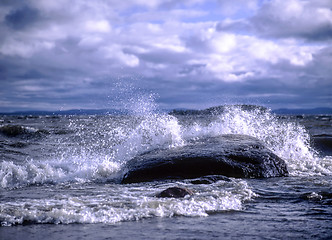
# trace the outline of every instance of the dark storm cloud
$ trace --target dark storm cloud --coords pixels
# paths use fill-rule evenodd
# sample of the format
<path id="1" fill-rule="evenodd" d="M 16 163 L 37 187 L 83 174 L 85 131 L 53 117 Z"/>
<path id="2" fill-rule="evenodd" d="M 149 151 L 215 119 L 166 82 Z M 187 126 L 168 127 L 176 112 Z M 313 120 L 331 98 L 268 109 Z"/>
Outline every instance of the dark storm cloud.
<path id="1" fill-rule="evenodd" d="M 12 11 L 5 17 L 5 21 L 7 25 L 15 29 L 16 30 L 21 30 L 38 21 L 39 17 L 39 13 L 38 10 L 26 6 Z"/>
<path id="2" fill-rule="evenodd" d="M 2 87 L 0 91 L 0 109 L 8 111 L 17 109 L 102 108 L 109 106 L 116 106 L 118 99 L 125 103 L 124 97 L 129 99 L 134 95 L 155 93 L 159 97 L 155 99 L 162 108 L 189 107 L 202 108 L 225 103 L 239 102 L 266 104 L 272 107 L 298 106 L 302 107 L 329 106 L 331 101 L 331 73 L 332 58 L 331 41 L 332 5 L 330 1 L 320 0 L 315 1 L 293 0 L 287 1 L 275 0 L 267 1 L 245 0 L 214 1 L 196 0 L 166 1 L 159 0 L 145 1 L 136 0 L 116 1 L 61 0 L 57 1 L 31 0 L 27 1 L 1 1 L 0 6 L 0 79 Z"/>

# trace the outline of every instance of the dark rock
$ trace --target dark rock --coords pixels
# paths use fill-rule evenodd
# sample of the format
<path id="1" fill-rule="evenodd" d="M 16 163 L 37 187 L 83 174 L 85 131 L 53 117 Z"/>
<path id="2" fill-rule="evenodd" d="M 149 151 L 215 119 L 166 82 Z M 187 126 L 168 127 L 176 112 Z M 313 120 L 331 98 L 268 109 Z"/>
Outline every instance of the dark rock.
<path id="1" fill-rule="evenodd" d="M 325 191 L 322 191 L 318 192 L 313 192 L 302 194 L 299 199 L 312 201 L 316 202 L 320 202 L 320 204 L 327 205 L 331 206 L 332 204 L 332 192 Z"/>
<path id="2" fill-rule="evenodd" d="M 39 130 L 30 130 L 27 128 L 23 126 L 17 125 L 6 125 L 1 127 L 0 128 L 0 133 L 8 137 L 26 137 L 30 138 L 35 137 L 40 137 L 47 134 L 50 134 L 49 131 L 41 129 Z"/>
<path id="3" fill-rule="evenodd" d="M 191 179 L 209 175 L 222 175 L 227 177 L 244 178 L 258 178 L 288 176 L 287 166 L 284 161 L 264 146 L 258 139 L 244 135 L 224 135 L 216 137 L 211 137 L 194 141 L 182 147 L 152 151 L 138 156 L 127 162 L 125 167 L 126 171 L 121 183 L 131 183 L 170 179 Z"/>
<path id="4" fill-rule="evenodd" d="M 186 188 L 176 187 L 170 187 L 156 195 L 157 197 L 162 198 L 182 198 L 186 196 L 187 195 L 193 195 L 193 192 L 190 190 Z"/>
<path id="5" fill-rule="evenodd" d="M 8 125 L 0 127 L 0 133 L 1 133 L 6 136 L 11 137 L 15 137 L 22 134 L 26 134 L 28 132 L 24 127 L 17 125 Z"/>

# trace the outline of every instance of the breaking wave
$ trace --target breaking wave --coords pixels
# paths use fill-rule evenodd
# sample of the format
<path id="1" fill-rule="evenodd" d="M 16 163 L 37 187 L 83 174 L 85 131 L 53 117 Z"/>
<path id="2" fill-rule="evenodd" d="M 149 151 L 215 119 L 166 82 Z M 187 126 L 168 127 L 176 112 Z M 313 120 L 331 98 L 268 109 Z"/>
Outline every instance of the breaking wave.
<path id="1" fill-rule="evenodd" d="M 301 125 L 295 122 L 279 118 L 267 110 L 258 107 L 251 110 L 245 110 L 240 106 L 227 106 L 222 113 L 216 113 L 215 119 L 205 126 L 196 123 L 185 128 L 184 133 L 185 137 L 199 137 L 203 135 L 208 135 L 215 136 L 225 134 L 242 134 L 254 137 L 262 141 L 266 147 L 273 151 L 277 155 L 285 160 L 289 169 L 291 175 L 322 174 L 332 174 L 332 164 L 329 157 L 323 159 L 319 157 L 317 152 L 310 144 L 310 136 L 306 129 Z"/>
<path id="2" fill-rule="evenodd" d="M 68 182 L 116 182 L 121 173 L 121 167 L 128 160 L 142 153 L 158 148 L 174 148 L 186 144 L 190 139 L 227 134 L 243 134 L 252 136 L 260 140 L 277 155 L 285 160 L 291 175 L 331 174 L 332 170 L 331 156 L 319 157 L 317 153 L 310 145 L 310 136 L 304 127 L 297 123 L 286 119 L 281 119 L 267 110 L 258 107 L 247 110 L 240 106 L 225 106 L 223 111 L 199 116 L 182 116 L 151 112 L 151 105 L 138 104 L 143 106 L 143 110 L 137 110 L 133 115 L 109 116 L 91 116 L 79 117 L 71 116 L 68 125 L 62 130 L 67 134 L 57 135 L 57 140 L 54 144 L 54 154 L 42 159 L 32 158 L 19 163 L 5 160 L 0 163 L 0 187 L 5 188 L 12 188 L 45 183 L 52 184 Z M 29 128 L 3 126 L 1 129 L 3 134 L 8 132 L 12 135 L 26 134 Z M 52 134 L 47 134 L 47 140 L 52 141 Z M 35 133 L 39 131 L 29 129 Z"/>
<path id="3" fill-rule="evenodd" d="M 66 194 L 60 194 L 55 198 L 31 199 L 13 203 L 1 205 L 0 219 L 2 226 L 10 226 L 20 224 L 44 223 L 53 224 L 88 223 L 107 223 L 111 224 L 123 221 L 128 221 L 139 220 L 144 218 L 159 217 L 188 216 L 186 217 L 204 217 L 211 213 L 230 211 L 238 211 L 243 209 L 243 202 L 248 201 L 255 195 L 245 181 L 235 180 L 230 182 L 220 181 L 205 187 L 186 184 L 196 193 L 191 197 L 188 196 L 183 199 L 169 198 L 155 198 L 156 193 L 167 186 L 169 184 L 164 184 L 157 186 L 147 184 L 144 187 L 136 185 L 122 185 L 116 184 L 110 185 L 98 186 L 98 190 L 93 194 L 85 194 L 83 190 L 74 186 L 70 187 L 72 191 L 77 192 L 77 196 L 70 196 Z M 50 189 L 43 189 L 43 192 L 48 192 Z"/>

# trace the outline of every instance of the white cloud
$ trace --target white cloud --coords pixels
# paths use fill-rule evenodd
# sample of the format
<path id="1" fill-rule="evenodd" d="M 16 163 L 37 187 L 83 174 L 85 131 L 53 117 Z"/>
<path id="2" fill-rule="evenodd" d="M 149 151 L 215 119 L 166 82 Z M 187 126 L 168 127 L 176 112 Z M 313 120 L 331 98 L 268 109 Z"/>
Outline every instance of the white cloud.
<path id="1" fill-rule="evenodd" d="M 85 26 L 86 30 L 90 32 L 94 32 L 107 33 L 111 31 L 111 27 L 108 22 L 107 20 L 99 20 L 95 21 L 89 20 L 85 23 Z"/>
<path id="2" fill-rule="evenodd" d="M 252 37 L 248 37 L 245 39 L 249 40 L 250 44 L 248 46 L 244 46 L 246 50 L 247 48 L 252 59 L 262 60 L 274 64 L 278 63 L 281 61 L 287 61 L 294 65 L 303 66 L 307 64 L 313 60 L 313 55 L 322 48 L 318 46 L 300 46 L 296 44 L 291 44 L 287 41 L 276 41 L 257 39 Z"/>
<path id="3" fill-rule="evenodd" d="M 133 67 L 137 67 L 139 64 L 139 60 L 135 55 L 126 53 L 123 51 L 121 46 L 119 45 L 113 44 L 115 45 L 110 45 L 102 48 L 100 49 L 102 53 L 105 57 L 107 59 L 112 59 L 115 61 L 115 65 L 120 66 L 118 65 L 125 64 L 126 66 Z M 119 62 L 116 61 L 118 60 Z"/>
<path id="4" fill-rule="evenodd" d="M 188 61 L 192 64 L 200 64 L 206 66 L 205 73 L 209 72 L 216 78 L 228 82 L 243 81 L 257 77 L 262 77 L 263 74 L 269 77 L 270 68 L 279 68 L 277 64 L 286 63 L 290 65 L 303 67 L 309 64 L 314 60 L 314 55 L 323 47 L 319 45 L 299 45 L 297 41 L 285 40 L 276 40 L 263 39 L 253 36 L 238 34 L 225 33 L 216 31 L 211 31 L 208 38 L 204 39 L 205 44 L 210 47 L 202 51 L 195 51 L 195 49 L 191 49 L 194 60 Z"/>
<path id="5" fill-rule="evenodd" d="M 211 46 L 214 51 L 221 53 L 226 53 L 231 51 L 235 49 L 237 44 L 236 40 L 237 40 L 235 35 L 234 34 L 226 33 L 217 33 L 211 40 Z"/>

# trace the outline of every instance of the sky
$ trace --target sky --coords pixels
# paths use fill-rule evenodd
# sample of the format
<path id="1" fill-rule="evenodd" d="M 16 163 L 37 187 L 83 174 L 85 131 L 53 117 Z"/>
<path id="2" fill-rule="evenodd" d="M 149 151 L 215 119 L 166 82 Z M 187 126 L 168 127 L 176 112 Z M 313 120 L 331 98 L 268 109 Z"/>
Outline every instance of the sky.
<path id="1" fill-rule="evenodd" d="M 326 0 L 148 0 L 128 0 L 124 1 L 112 0 L 58 0 L 54 1 L 38 0 L 0 0 L 0 112 L 6 112 L 30 110 L 50 110 L 124 108 L 131 104 L 153 100 L 161 109 L 186 108 L 200 109 L 225 104 L 256 104 L 273 108 L 301 108 L 332 107 L 332 0 Z"/>

